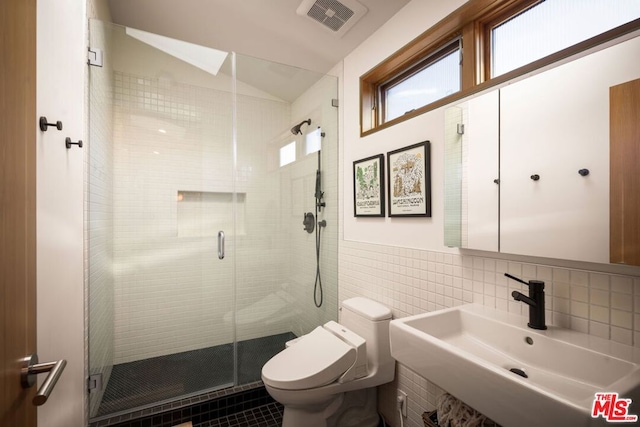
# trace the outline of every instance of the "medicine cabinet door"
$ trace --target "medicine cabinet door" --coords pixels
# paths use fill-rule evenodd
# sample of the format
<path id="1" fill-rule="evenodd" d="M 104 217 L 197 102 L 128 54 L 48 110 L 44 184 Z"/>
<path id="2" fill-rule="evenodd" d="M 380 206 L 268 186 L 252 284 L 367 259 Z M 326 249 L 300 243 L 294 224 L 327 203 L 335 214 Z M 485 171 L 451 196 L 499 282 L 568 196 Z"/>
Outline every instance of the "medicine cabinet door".
<path id="1" fill-rule="evenodd" d="M 500 252 L 552 258 L 609 263 L 609 87 L 640 77 L 640 63 L 637 59 L 640 51 L 640 38 L 635 38 L 573 61 L 553 69 L 502 88 L 500 92 L 500 192 Z"/>

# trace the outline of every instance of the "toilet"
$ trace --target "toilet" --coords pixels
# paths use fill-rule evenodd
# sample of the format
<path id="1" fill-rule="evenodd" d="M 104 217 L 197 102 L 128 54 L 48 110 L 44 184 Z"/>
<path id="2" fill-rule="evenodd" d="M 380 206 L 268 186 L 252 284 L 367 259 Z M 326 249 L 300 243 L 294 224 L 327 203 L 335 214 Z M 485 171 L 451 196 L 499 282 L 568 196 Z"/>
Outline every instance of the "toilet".
<path id="1" fill-rule="evenodd" d="M 389 325 L 391 318 L 391 310 L 380 303 L 362 297 L 355 297 L 342 302 L 340 323 L 330 321 L 291 343 L 267 362 L 262 369 L 262 379 L 269 394 L 284 406 L 283 427 L 376 427 L 379 421 L 377 411 L 376 386 L 392 381 L 395 373 L 395 361 L 390 355 Z"/>

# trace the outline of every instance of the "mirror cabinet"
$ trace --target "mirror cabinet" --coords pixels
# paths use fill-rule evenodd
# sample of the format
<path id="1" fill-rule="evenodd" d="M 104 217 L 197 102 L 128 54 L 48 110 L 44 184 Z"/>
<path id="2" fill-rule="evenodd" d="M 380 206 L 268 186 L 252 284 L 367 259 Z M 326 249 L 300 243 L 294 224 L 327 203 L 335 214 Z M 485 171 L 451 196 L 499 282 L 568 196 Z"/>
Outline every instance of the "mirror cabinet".
<path id="1" fill-rule="evenodd" d="M 447 109 L 445 113 L 445 244 L 449 246 L 541 257 L 603 263 L 640 264 L 640 37 L 635 37 L 467 100 Z"/>

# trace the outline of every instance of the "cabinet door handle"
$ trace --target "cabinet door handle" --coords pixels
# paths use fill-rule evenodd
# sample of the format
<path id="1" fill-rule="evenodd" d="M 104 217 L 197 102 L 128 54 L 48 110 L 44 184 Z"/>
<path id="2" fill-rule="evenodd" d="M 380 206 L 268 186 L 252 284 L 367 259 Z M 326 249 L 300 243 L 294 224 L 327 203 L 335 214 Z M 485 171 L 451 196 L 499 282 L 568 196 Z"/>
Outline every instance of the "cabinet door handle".
<path id="1" fill-rule="evenodd" d="M 578 172 L 580 175 L 584 177 L 585 176 L 589 175 L 590 171 L 587 169 L 580 169 Z"/>
<path id="2" fill-rule="evenodd" d="M 225 234 L 221 229 L 218 234 L 218 257 L 220 260 L 224 259 L 225 253 Z"/>
<path id="3" fill-rule="evenodd" d="M 534 181 L 538 181 L 540 178 L 541 177 L 537 174 L 534 174 L 533 176 L 532 174 L 530 178 Z"/>
<path id="4" fill-rule="evenodd" d="M 23 388 L 29 388 L 35 384 L 37 375 L 43 373 L 49 373 L 41 386 L 33 400 L 33 405 L 40 406 L 46 403 L 51 393 L 55 387 L 67 363 L 64 359 L 53 362 L 39 363 L 37 354 L 33 354 L 24 358 L 24 365 L 21 371 L 21 383 Z"/>

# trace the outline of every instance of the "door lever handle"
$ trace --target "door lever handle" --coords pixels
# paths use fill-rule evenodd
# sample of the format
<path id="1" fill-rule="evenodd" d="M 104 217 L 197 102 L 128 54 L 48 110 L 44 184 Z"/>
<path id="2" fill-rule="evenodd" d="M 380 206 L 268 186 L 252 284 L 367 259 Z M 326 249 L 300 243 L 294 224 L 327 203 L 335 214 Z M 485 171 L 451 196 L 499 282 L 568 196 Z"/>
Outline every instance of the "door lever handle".
<path id="1" fill-rule="evenodd" d="M 37 354 L 33 354 L 24 358 L 24 365 L 21 370 L 21 384 L 23 388 L 30 388 L 35 384 L 37 375 L 43 373 L 48 373 L 47 377 L 37 392 L 36 396 L 32 399 L 35 406 L 40 406 L 46 403 L 57 382 L 66 366 L 67 362 L 63 359 L 53 362 L 38 363 L 38 358 Z"/>

